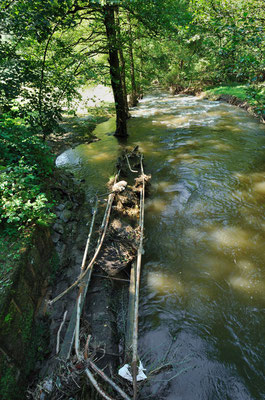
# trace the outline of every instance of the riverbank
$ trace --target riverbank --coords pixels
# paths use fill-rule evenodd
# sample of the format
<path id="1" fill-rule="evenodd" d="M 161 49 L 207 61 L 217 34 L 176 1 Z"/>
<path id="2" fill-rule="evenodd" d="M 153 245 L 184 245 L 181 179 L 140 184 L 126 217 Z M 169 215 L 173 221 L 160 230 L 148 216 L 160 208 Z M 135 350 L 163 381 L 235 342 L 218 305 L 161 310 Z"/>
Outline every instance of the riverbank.
<path id="1" fill-rule="evenodd" d="M 3 400 L 20 399 L 31 378 L 32 371 L 38 369 L 50 352 L 53 344 L 50 329 L 54 329 L 54 321 L 62 316 L 53 312 L 49 317 L 41 300 L 48 293 L 53 294 L 55 281 L 59 279 L 59 289 L 61 280 L 65 279 L 64 272 L 66 267 L 69 285 L 78 273 L 73 267 L 70 275 L 69 270 L 75 261 L 78 266 L 86 238 L 86 226 L 82 235 L 80 224 L 86 214 L 90 219 L 90 210 L 84 210 L 84 193 L 81 182 L 77 181 L 71 174 L 53 167 L 55 157 L 68 148 L 98 140 L 92 133 L 98 123 L 108 120 L 112 114 L 111 107 L 105 107 L 91 108 L 88 116 L 64 116 L 59 132 L 53 133 L 45 145 L 31 133 L 23 122 L 11 120 L 9 116 L 1 118 L 1 128 L 7 130 L 0 143 L 3 148 L 3 154 L 0 180 L 3 205 L 0 221 L 0 258 L 1 262 L 0 297 L 0 316 L 1 334 L 0 361 L 0 396 Z M 19 135 L 24 135 L 27 148 L 19 144 Z M 12 162 L 23 157 L 23 161 L 19 161 L 19 168 Z M 70 246 L 77 237 L 75 246 Z M 42 264 L 43 271 L 39 270 Z M 41 243 L 46 238 L 45 244 Z"/>
<path id="2" fill-rule="evenodd" d="M 233 84 L 225 85 L 208 87 L 204 85 L 200 86 L 193 86 L 185 87 L 178 85 L 171 86 L 169 89 L 172 94 L 196 95 L 202 99 L 206 99 L 214 101 L 223 101 L 241 108 L 245 110 L 255 117 L 259 119 L 260 122 L 265 123 L 265 85 L 263 84 L 256 85 L 242 84 Z"/>
<path id="3" fill-rule="evenodd" d="M 63 168 L 57 168 L 55 179 L 51 181 L 50 186 L 57 195 L 55 211 L 56 217 L 51 230 L 52 238 L 58 259 L 58 268 L 53 280 L 46 288 L 45 295 L 39 310 L 39 318 L 48 318 L 48 340 L 45 357 L 37 363 L 34 373 L 39 378 L 28 387 L 28 398 L 37 399 L 42 392 L 46 392 L 48 398 L 57 398 L 58 393 L 57 380 L 61 382 L 61 388 L 70 395 L 76 395 L 80 388 L 86 392 L 89 399 L 94 398 L 94 391 L 83 382 L 79 369 L 80 365 L 76 365 L 74 358 L 70 360 L 74 373 L 62 372 L 63 364 L 59 360 L 66 360 L 69 349 L 68 338 L 72 336 L 71 325 L 72 318 L 75 314 L 76 294 L 74 289 L 51 307 L 47 307 L 47 300 L 52 299 L 73 283 L 79 274 L 86 243 L 88 231 L 88 226 L 91 222 L 93 206 L 84 190 L 83 180 L 77 179 Z M 128 221 L 138 214 L 127 216 L 125 210 L 127 206 L 132 212 L 132 194 L 127 198 L 124 192 L 122 197 L 116 196 L 114 202 L 114 209 L 106 239 L 95 266 L 95 273 L 92 277 L 87 296 L 87 301 L 82 319 L 82 335 L 92 335 L 90 347 L 101 359 L 100 367 L 116 371 L 122 359 L 119 341 L 124 341 L 119 319 L 122 312 L 125 316 L 127 303 L 126 288 L 128 284 L 128 272 L 120 272 L 118 277 L 109 276 L 105 269 L 106 265 L 110 271 L 110 275 L 115 275 L 111 269 L 120 264 L 122 270 L 128 268 L 136 254 L 136 246 L 134 238 L 134 228 L 130 226 Z M 88 118 L 74 117 L 71 121 L 70 140 L 68 135 L 58 137 L 56 141 L 50 144 L 55 154 L 78 144 L 87 143 L 88 130 L 91 125 Z M 101 198 L 99 203 L 98 214 L 95 225 L 95 231 L 99 233 L 101 228 L 99 222 L 103 216 L 105 199 Z M 97 244 L 93 234 L 88 258 L 93 256 L 93 250 Z M 137 167 L 131 162 L 132 169 Z M 82 132 L 86 133 L 80 135 L 80 124 Z M 64 317 L 64 325 L 60 327 Z M 80 373 L 75 377 L 75 371 Z M 103 187 L 108 183 L 102 182 Z M 125 213 L 126 217 L 119 215 Z M 111 189 L 106 187 L 105 191 Z"/>
<path id="4" fill-rule="evenodd" d="M 119 363 L 123 362 L 124 348 L 124 334 L 126 327 L 126 311 L 128 299 L 128 278 L 130 274 L 128 269 L 136 255 L 138 243 L 138 230 L 135 226 L 139 212 L 139 204 L 140 186 L 137 180 L 132 185 L 128 184 L 125 190 L 113 196 L 112 214 L 109 218 L 109 225 L 104 242 L 97 258 L 87 293 L 87 297 L 82 318 L 81 341 L 83 347 L 83 340 L 91 334 L 90 351 L 101 359 L 98 366 L 116 376 Z M 36 400 L 43 389 L 47 394 L 47 385 L 51 388 L 46 398 L 56 399 L 58 395 L 57 380 L 61 384 L 60 388 L 69 395 L 79 396 L 78 392 L 89 392 L 87 399 L 92 399 L 94 395 L 81 378 L 80 363 L 76 363 L 75 357 L 69 357 L 72 348 L 71 343 L 75 330 L 72 321 L 76 314 L 75 308 L 77 291 L 72 290 L 61 299 L 42 312 L 49 312 L 50 328 L 49 356 L 42 364 L 39 373 L 40 380 L 28 390 L 29 398 Z M 79 275 L 88 232 L 88 226 L 91 221 L 91 202 L 85 199 L 76 206 L 67 210 L 64 202 L 57 207 L 57 219 L 53 227 L 54 232 L 52 236 L 59 258 L 61 267 L 55 283 L 48 291 L 45 299 L 53 299 L 71 285 Z M 102 218 L 107 197 L 99 199 L 98 214 L 91 245 L 88 255 L 88 259 L 92 258 L 95 249 L 98 245 L 96 241 L 97 232 L 101 233 L 103 228 L 98 224 Z M 120 179 L 126 177 L 127 182 L 134 181 L 135 175 L 128 181 L 130 173 L 125 156 L 123 160 L 119 159 Z M 128 154 L 133 170 L 139 166 L 139 155 L 135 163 L 133 156 Z M 65 371 L 62 376 L 62 369 L 66 360 L 71 366 L 72 373 Z M 113 179 L 108 182 L 109 186 L 105 190 L 111 190 L 113 183 Z M 61 330 L 62 319 L 65 314 L 64 323 Z M 123 175 L 124 164 L 127 170 Z M 123 321 L 119 320 L 123 313 Z M 79 375 L 75 376 L 77 370 Z"/>
<path id="5" fill-rule="evenodd" d="M 46 189 L 52 192 L 54 205 L 52 210 L 54 215 L 52 225 L 46 225 L 34 224 L 16 234 L 2 228 L 0 253 L 1 259 L 0 316 L 0 373 L 1 379 L 0 388 L 1 400 L 12 400 L 24 398 L 26 388 L 51 352 L 54 324 L 56 313 L 47 313 L 47 308 L 44 300 L 65 278 L 65 268 L 70 266 L 75 254 L 70 242 L 65 243 L 69 238 L 68 233 L 75 234 L 78 230 L 78 211 L 84 201 L 82 188 L 72 175 L 64 171 L 56 172 L 46 180 Z M 74 274 L 69 280 L 74 279 Z"/>
<path id="6" fill-rule="evenodd" d="M 251 89 L 249 85 L 233 85 L 231 86 L 221 86 L 204 90 L 198 95 L 202 97 L 210 100 L 219 101 L 224 101 L 228 103 L 239 107 L 245 110 L 252 115 L 260 120 L 260 122 L 265 123 L 265 108 L 264 85 L 260 85 L 257 89 Z"/>

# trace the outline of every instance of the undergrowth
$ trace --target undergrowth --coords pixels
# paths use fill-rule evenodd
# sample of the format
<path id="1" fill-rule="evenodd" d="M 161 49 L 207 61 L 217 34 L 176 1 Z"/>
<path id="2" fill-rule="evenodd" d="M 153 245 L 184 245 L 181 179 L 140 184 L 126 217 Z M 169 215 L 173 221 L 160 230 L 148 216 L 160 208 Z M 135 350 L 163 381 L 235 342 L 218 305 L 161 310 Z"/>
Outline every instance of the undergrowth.
<path id="1" fill-rule="evenodd" d="M 31 229 L 37 224 L 47 225 L 53 220 L 54 216 L 52 212 L 53 202 L 49 197 L 45 185 L 45 181 L 52 173 L 54 162 L 52 155 L 48 147 L 30 128 L 25 120 L 16 117 L 10 114 L 0 114 L 0 260 L 1 258 L 0 269 L 1 274 L 0 283 L 0 292 L 12 283 L 10 279 L 13 267 L 20 254 L 20 250 L 25 244 L 25 239 L 30 236 Z"/>

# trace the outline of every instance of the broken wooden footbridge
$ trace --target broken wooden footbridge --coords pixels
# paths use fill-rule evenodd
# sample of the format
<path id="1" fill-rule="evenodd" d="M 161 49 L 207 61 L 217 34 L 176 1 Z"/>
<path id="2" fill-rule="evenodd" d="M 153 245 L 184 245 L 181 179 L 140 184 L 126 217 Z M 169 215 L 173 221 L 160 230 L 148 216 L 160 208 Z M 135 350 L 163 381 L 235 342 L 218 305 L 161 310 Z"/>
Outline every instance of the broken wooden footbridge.
<path id="1" fill-rule="evenodd" d="M 72 284 L 48 303 L 50 307 L 72 291 L 76 290 L 76 302 L 66 328 L 66 322 L 67 310 L 62 317 L 62 321 L 57 333 L 56 356 L 64 375 L 64 379 L 57 374 L 55 386 L 62 385 L 62 380 L 76 381 L 76 370 L 86 376 L 90 384 L 103 399 L 110 400 L 119 398 L 136 400 L 139 382 L 147 378 L 144 372 L 144 368 L 138 354 L 138 318 L 141 266 L 143 250 L 144 228 L 144 211 L 146 188 L 151 176 L 144 173 L 143 156 L 137 148 L 130 151 L 126 149 L 118 159 L 116 176 L 108 182 L 109 193 L 95 197 L 90 226 L 82 262 L 80 268 L 80 274 Z M 88 290 L 96 267 L 97 271 L 101 270 L 103 278 L 119 281 L 127 281 L 128 297 L 126 321 L 126 329 L 123 352 L 123 365 L 115 371 L 101 366 L 99 361 L 104 355 L 100 357 L 91 344 L 93 338 L 88 325 L 84 326 L 82 317 L 86 307 Z M 96 236 L 95 230 L 98 212 L 105 206 L 104 213 L 95 243 L 94 250 L 90 250 L 93 236 Z M 130 268 L 128 279 L 117 277 L 121 270 Z M 127 220 L 134 220 L 132 225 Z M 113 392 L 117 393 L 113 399 Z M 65 331 L 64 338 L 61 332 Z"/>

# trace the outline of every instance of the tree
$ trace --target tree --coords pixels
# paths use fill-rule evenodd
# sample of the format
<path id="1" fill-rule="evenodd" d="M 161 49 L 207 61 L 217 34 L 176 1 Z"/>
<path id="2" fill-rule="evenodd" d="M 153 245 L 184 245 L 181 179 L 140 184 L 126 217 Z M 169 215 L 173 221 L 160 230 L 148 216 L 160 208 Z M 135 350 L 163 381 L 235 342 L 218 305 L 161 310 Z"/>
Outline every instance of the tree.
<path id="1" fill-rule="evenodd" d="M 29 2 L 25 0 L 6 1 L 1 4 L 0 14 L 1 18 L 0 24 L 3 34 L 1 40 L 2 61 L 0 68 L 8 70 L 14 84 L 8 86 L 8 77 L 3 80 L 0 94 L 2 107 L 14 110 L 14 104 L 18 112 L 28 120 L 34 129 L 45 137 L 53 130 L 61 114 L 66 101 L 70 102 L 77 94 L 77 87 L 87 80 L 98 81 L 103 79 L 111 84 L 115 100 L 116 114 L 116 135 L 125 137 L 127 133 L 126 121 L 128 117 L 127 94 L 127 86 L 131 92 L 132 102 L 135 106 L 143 81 L 150 83 L 152 77 L 158 74 L 156 62 L 160 57 L 152 54 L 152 43 L 169 34 L 175 38 L 177 34 L 178 16 L 180 12 L 179 4 L 172 0 L 161 2 L 153 0 L 140 1 L 118 0 L 93 1 L 75 0 L 33 0 Z M 149 72 L 152 66 L 154 72 L 144 79 L 145 69 Z M 109 78 L 105 75 L 107 59 L 109 63 Z M 17 68 L 12 68 L 12 62 Z"/>
<path id="2" fill-rule="evenodd" d="M 259 76 L 261 71 L 264 70 L 264 9 L 260 0 L 255 0 L 241 1 L 233 0 L 228 2 L 224 0 L 192 0 L 190 7 L 193 17 L 193 27 L 200 36 L 201 40 L 200 47 L 200 52 L 204 53 L 209 63 L 210 68 L 208 71 L 216 82 L 231 81 L 245 82 Z"/>
<path id="3" fill-rule="evenodd" d="M 116 111 L 116 129 L 115 136 L 127 137 L 127 128 L 126 119 L 127 121 L 126 105 L 124 99 L 124 88 L 122 82 L 118 52 L 117 25 L 115 19 L 115 10 L 117 13 L 117 5 L 107 4 L 104 7 L 104 22 L 106 30 L 107 39 L 109 55 L 110 72 L 112 89 L 113 89 Z"/>

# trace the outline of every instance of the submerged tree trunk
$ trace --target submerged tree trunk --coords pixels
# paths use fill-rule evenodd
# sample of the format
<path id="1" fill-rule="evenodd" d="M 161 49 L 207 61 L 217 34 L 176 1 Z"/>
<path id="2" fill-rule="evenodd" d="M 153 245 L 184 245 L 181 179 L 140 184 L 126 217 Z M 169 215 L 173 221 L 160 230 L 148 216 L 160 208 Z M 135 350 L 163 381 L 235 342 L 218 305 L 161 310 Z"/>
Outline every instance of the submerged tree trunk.
<path id="1" fill-rule="evenodd" d="M 115 102 L 116 114 L 116 130 L 115 135 L 123 137 L 127 136 L 127 126 L 126 121 L 127 117 L 126 113 L 122 83 L 120 69 L 118 53 L 118 44 L 116 32 L 115 19 L 115 10 L 116 6 L 110 5 L 106 5 L 104 8 L 104 22 L 106 30 L 108 46 L 111 82 Z"/>
<path id="2" fill-rule="evenodd" d="M 117 30 L 118 36 L 119 49 L 118 50 L 120 63 L 121 69 L 120 74 L 121 72 L 121 80 L 122 84 L 124 101 L 125 105 L 125 109 L 127 118 L 130 118 L 129 109 L 127 98 L 126 76 L 125 71 L 126 71 L 125 62 L 123 54 L 120 25 L 119 16 L 119 8 L 117 7 L 115 11 L 116 21 Z"/>
<path id="3" fill-rule="evenodd" d="M 134 107 L 137 105 L 138 101 L 137 91 L 136 87 L 135 74 L 134 62 L 133 49 L 133 42 L 131 25 L 130 16 L 128 12 L 128 17 L 129 37 L 129 51 L 130 65 L 131 85 L 131 91 L 130 102 L 130 106 Z"/>

